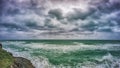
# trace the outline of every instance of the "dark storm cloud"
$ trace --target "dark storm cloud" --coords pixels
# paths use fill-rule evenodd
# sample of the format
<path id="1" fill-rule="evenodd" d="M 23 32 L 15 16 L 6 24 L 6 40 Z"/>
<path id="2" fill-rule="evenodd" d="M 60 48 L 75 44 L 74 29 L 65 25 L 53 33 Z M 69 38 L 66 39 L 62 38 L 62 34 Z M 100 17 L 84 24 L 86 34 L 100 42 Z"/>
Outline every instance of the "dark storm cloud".
<path id="1" fill-rule="evenodd" d="M 48 13 L 51 17 L 55 18 L 54 17 L 58 19 L 59 21 L 59 19 L 63 19 L 62 12 L 62 10 L 60 9 L 53 9 L 48 12 Z"/>
<path id="2" fill-rule="evenodd" d="M 34 22 L 30 21 L 26 21 L 25 25 L 28 27 L 33 28 L 35 28 L 40 27 Z"/>
<path id="3" fill-rule="evenodd" d="M 110 1 L 105 4 L 103 4 L 99 6 L 98 7 L 99 10 L 104 13 L 110 13 L 115 11 L 119 11 L 120 9 L 119 5 L 120 7 L 120 1 L 118 0 L 119 1 L 115 0 L 116 1 L 108 0 Z M 112 1 L 112 2 L 111 3 L 111 1 Z"/>
<path id="4" fill-rule="evenodd" d="M 45 27 L 41 25 L 40 24 L 39 26 L 37 21 L 29 20 L 23 21 L 25 24 L 24 24 L 28 29 L 29 30 L 33 29 L 40 30 Z"/>
<path id="5" fill-rule="evenodd" d="M 85 30 L 90 31 L 94 31 L 98 28 L 98 24 L 95 23 L 91 21 L 91 22 L 88 23 L 81 26 L 80 27 Z"/>
<path id="6" fill-rule="evenodd" d="M 97 7 L 95 8 L 88 8 L 90 9 L 86 12 L 82 12 L 82 10 L 80 9 L 74 9 L 74 12 L 71 12 L 67 14 L 64 18 L 68 18 L 67 19 L 69 23 L 73 22 L 76 23 L 78 19 L 79 20 L 87 20 L 90 18 L 91 19 L 90 21 L 87 21 L 87 23 L 85 22 L 83 22 L 87 24 L 84 24 L 83 25 L 81 24 L 80 28 L 83 30 L 89 31 L 93 31 L 106 32 L 114 32 L 113 27 L 115 28 L 117 25 L 114 24 L 117 24 L 115 23 L 119 24 L 119 17 L 114 14 L 114 12 L 120 12 L 118 11 L 119 9 L 118 5 L 119 7 L 119 1 L 115 2 L 114 3 L 109 1 L 110 0 L 105 0 L 107 1 L 102 1 L 105 3 L 97 5 Z M 98 23 L 98 24 L 91 22 L 92 19 L 93 21 L 97 21 Z M 79 31 L 79 27 L 74 28 L 77 29 L 74 31 Z M 61 16 L 59 15 L 54 15 L 55 17 L 57 16 Z M 105 18 L 107 17 L 107 14 L 109 18 Z M 76 21 L 71 21 L 71 20 L 75 20 Z M 115 22 L 112 21 L 116 21 L 116 23 Z M 113 15 L 110 15 L 111 14 Z M 113 17 L 114 16 L 116 17 Z"/>
<path id="7" fill-rule="evenodd" d="M 46 23 L 44 25 L 47 29 L 56 28 L 51 22 L 51 19 L 47 19 L 43 22 Z"/>
<path id="8" fill-rule="evenodd" d="M 18 23 L 15 22 L 17 21 L 8 20 L 7 18 L 3 20 L 0 20 L 0 28 L 2 32 L 2 28 L 6 28 L 6 30 L 11 31 L 17 30 L 20 31 L 18 30 L 24 31 L 28 29 L 22 24 Z M 2 18 L 1 17 L 1 19 L 2 19 Z M 19 22 L 19 21 L 18 20 L 18 22 Z M 4 30 L 3 29 L 3 31 L 4 31 Z"/>
<path id="9" fill-rule="evenodd" d="M 36 29 L 37 30 L 42 28 L 44 27 L 39 25 L 38 26 L 37 21 L 29 19 L 24 19 L 20 17 L 14 16 L 16 17 L 10 17 L 12 16 L 8 17 L 4 18 L 6 19 L 2 19 L 5 17 L 1 17 L 2 20 L 0 20 L 0 28 L 1 30 L 0 31 L 4 31 L 4 30 L 5 28 L 7 32 L 14 31 L 28 31 L 26 32 L 33 30 L 31 29 Z M 3 27 L 4 29 L 2 29 Z M 18 20 L 18 18 L 19 18 L 19 19 Z"/>
<path id="10" fill-rule="evenodd" d="M 32 35 L 35 34 L 35 36 L 40 35 L 45 35 L 43 34 L 50 35 L 60 35 L 66 34 L 63 36 L 65 36 L 70 33 L 72 33 L 76 35 L 79 35 L 80 33 L 85 34 L 84 32 L 89 32 L 94 35 L 94 32 L 99 32 L 97 33 L 101 34 L 99 38 L 101 38 L 102 33 L 103 31 L 103 33 L 105 32 L 111 33 L 109 36 L 115 35 L 115 39 L 117 37 L 116 33 L 118 34 L 120 31 L 120 6 L 120 0 L 48 0 L 50 1 L 46 0 L 0 0 L 0 19 L 1 17 L 0 24 L 0 38 L 7 37 L 6 35 L 12 35 L 14 32 L 14 36 L 9 37 L 11 38 L 14 37 L 12 38 L 18 37 L 19 34 L 21 37 L 25 37 L 29 33 L 30 36 L 34 36 Z M 23 34 L 24 36 L 21 35 Z M 108 38 L 107 36 L 106 38 Z"/>
<path id="11" fill-rule="evenodd" d="M 17 10 L 17 5 L 15 5 L 13 1 L 11 1 L 7 0 L 9 1 L 5 0 L 4 1 L 2 0 L 1 1 L 0 3 L 2 4 L 0 6 L 2 10 L 1 9 L 2 14 L 5 14 L 3 15 L 8 14 L 12 14 L 10 15 L 16 14 L 19 10 L 18 8 Z"/>
<path id="12" fill-rule="evenodd" d="M 111 0 L 107 1 L 103 4 L 101 4 L 99 5 L 94 13 L 90 15 L 87 16 L 92 20 L 97 22 L 97 24 L 93 24 L 95 23 L 88 21 L 90 22 L 86 24 L 81 26 L 81 28 L 89 31 L 93 31 L 106 32 L 117 32 L 113 29 L 117 29 L 120 30 L 117 28 L 120 28 L 119 26 L 120 22 L 119 23 L 120 18 L 119 17 L 120 9 L 119 4 L 120 6 L 120 1 L 118 0 Z M 85 20 L 89 20 L 87 19 L 89 18 L 85 19 Z"/>
<path id="13" fill-rule="evenodd" d="M 2 11 L 3 6 L 2 8 L 3 5 L 3 1 L 5 0 L 0 0 L 0 8 Z M 1 10 L 0 12 L 1 14 Z"/>
<path id="14" fill-rule="evenodd" d="M 23 27 L 18 25 L 19 24 L 9 23 L 0 23 L 0 27 L 4 27 L 12 29 L 20 29 L 18 28 L 23 29 Z"/>
<path id="15" fill-rule="evenodd" d="M 68 14 L 67 17 L 68 20 L 76 20 L 80 19 L 84 20 L 85 19 L 89 16 L 93 14 L 95 11 L 95 9 L 93 8 L 89 8 L 88 12 L 87 10 L 86 12 L 81 10 L 82 9 L 75 9 L 77 8 L 73 9 L 75 11 L 73 12 Z"/>

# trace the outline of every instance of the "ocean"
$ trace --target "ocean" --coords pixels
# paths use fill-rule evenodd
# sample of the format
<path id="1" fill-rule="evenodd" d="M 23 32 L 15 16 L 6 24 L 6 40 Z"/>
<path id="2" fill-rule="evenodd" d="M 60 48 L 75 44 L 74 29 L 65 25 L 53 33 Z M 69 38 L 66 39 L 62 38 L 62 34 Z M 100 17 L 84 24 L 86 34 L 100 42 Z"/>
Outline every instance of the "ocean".
<path id="1" fill-rule="evenodd" d="M 36 68 L 120 68 L 120 41 L 118 40 L 13 40 L 9 41 L 1 41 L 3 45 L 3 48 L 9 52 L 11 52 L 14 56 L 19 57 L 23 57 L 28 59 L 32 62 L 35 67 Z"/>

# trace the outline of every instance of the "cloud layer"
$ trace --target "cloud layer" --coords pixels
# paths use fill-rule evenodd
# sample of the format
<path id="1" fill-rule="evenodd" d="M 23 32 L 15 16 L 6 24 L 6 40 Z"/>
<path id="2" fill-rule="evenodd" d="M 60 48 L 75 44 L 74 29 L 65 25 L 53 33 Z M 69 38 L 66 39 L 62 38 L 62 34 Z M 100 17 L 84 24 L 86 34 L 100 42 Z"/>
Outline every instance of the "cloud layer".
<path id="1" fill-rule="evenodd" d="M 50 38 L 55 39 L 120 39 L 119 35 L 120 33 L 120 16 L 119 18 L 120 12 L 120 0 L 48 0 L 50 1 L 44 0 L 0 0 L 0 38 L 3 39 L 52 39 Z"/>

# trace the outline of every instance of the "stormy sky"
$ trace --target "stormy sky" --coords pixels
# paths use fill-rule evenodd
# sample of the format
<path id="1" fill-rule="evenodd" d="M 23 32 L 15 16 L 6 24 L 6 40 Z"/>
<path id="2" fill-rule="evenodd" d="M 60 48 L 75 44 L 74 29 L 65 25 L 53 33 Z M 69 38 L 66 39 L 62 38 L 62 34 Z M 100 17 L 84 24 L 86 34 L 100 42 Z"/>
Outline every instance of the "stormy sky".
<path id="1" fill-rule="evenodd" d="M 0 38 L 1 40 L 6 39 L 106 39 L 115 40 L 120 39 L 120 0 L 0 0 Z"/>

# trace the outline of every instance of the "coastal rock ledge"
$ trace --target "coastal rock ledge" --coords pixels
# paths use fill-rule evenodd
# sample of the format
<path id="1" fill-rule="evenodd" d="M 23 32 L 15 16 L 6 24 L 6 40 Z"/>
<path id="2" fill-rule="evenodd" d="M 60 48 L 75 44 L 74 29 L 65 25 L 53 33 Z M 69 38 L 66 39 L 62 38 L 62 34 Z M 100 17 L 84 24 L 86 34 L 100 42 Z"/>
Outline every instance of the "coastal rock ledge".
<path id="1" fill-rule="evenodd" d="M 0 42 L 0 68 L 35 68 L 30 61 L 30 60 L 20 57 L 12 57 L 14 56 L 10 53 L 2 49 L 2 45 Z"/>
<path id="2" fill-rule="evenodd" d="M 30 61 L 24 58 L 20 57 L 14 57 L 14 62 L 13 66 L 12 64 L 10 68 L 35 68 Z"/>

